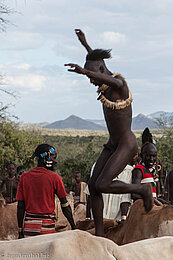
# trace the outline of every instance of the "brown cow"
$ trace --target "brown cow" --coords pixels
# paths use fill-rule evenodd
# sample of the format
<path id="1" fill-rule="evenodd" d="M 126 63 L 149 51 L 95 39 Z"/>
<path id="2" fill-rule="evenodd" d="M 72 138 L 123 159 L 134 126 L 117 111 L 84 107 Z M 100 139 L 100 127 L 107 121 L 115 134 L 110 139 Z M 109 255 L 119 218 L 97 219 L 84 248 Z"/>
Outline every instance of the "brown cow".
<path id="1" fill-rule="evenodd" d="M 59 200 L 56 197 L 56 208 L 57 210 L 56 215 L 57 213 L 56 230 L 58 232 L 63 232 L 61 231 L 71 230 L 71 229 L 70 225 L 65 217 L 62 212 Z M 72 195 L 68 195 L 68 202 L 70 203 L 71 209 L 72 207 L 73 216 L 75 223 L 79 221 L 85 220 L 86 216 L 86 206 L 82 204 L 80 204 L 74 209 L 74 200 Z"/>
<path id="2" fill-rule="evenodd" d="M 66 218 L 62 212 L 61 205 L 59 200 L 57 196 L 55 196 L 55 204 L 56 212 L 55 210 L 57 221 L 56 219 L 55 228 L 56 232 L 60 232 L 68 230 L 72 230 L 71 229 L 70 225 Z M 68 195 L 67 198 L 72 210 L 72 214 L 74 211 L 74 202 L 73 197 L 72 195 Z"/>
<path id="3" fill-rule="evenodd" d="M 173 235 L 173 205 L 154 206 L 152 210 L 147 214 L 145 213 L 142 200 L 137 200 L 132 206 L 128 217 L 125 223 L 118 225 L 115 220 L 104 220 L 105 233 L 106 237 L 112 240 L 119 245 L 121 245 L 149 238 Z M 82 222 L 82 221 L 77 223 L 77 228 L 84 230 L 88 230 L 90 233 L 94 233 L 94 225 L 93 221 L 86 220 Z"/>
<path id="4" fill-rule="evenodd" d="M 106 237 L 112 240 L 118 244 L 121 245 L 149 238 L 165 236 L 173 236 L 173 206 L 171 205 L 154 206 L 152 210 L 147 214 L 145 212 L 143 206 L 143 200 L 137 200 L 133 205 L 129 214 L 127 221 L 122 225 L 118 228 L 114 227 L 107 232 Z"/>

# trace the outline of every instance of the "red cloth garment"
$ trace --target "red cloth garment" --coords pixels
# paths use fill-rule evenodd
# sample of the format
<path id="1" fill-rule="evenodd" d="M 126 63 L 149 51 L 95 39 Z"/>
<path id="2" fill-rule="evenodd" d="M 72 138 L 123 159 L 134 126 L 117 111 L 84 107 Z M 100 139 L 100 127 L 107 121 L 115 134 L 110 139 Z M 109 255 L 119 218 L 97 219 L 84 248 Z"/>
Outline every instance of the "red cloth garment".
<path id="1" fill-rule="evenodd" d="M 137 164 L 133 170 L 134 171 L 136 169 L 140 169 L 142 173 L 142 177 L 141 184 L 148 183 L 150 183 L 152 186 L 152 193 L 154 198 L 157 198 L 156 191 L 156 185 L 154 180 L 153 175 L 144 165 L 140 164 L 138 164 L 138 166 Z"/>
<path id="2" fill-rule="evenodd" d="M 16 200 L 20 200 L 25 202 L 25 209 L 27 213 L 44 214 L 55 214 L 55 193 L 58 197 L 59 198 L 63 198 L 67 196 L 61 177 L 57 174 L 46 169 L 47 168 L 41 167 L 37 167 L 35 168 L 22 174 L 20 177 L 17 191 Z"/>
<path id="3" fill-rule="evenodd" d="M 55 216 L 53 215 L 43 215 L 28 213 L 27 212 L 25 217 L 24 224 L 24 235 L 25 237 L 38 235 L 55 233 Z"/>

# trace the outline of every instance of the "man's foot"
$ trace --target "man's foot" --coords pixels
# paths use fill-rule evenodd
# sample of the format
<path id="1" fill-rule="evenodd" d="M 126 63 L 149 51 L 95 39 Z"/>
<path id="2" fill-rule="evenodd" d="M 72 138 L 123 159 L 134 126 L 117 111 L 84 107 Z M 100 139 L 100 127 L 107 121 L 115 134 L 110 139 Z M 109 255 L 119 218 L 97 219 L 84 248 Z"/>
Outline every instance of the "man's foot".
<path id="1" fill-rule="evenodd" d="M 142 184 L 143 188 L 142 186 L 143 191 L 142 192 L 143 202 L 145 210 L 146 214 L 147 213 L 152 209 L 153 205 L 152 189 L 150 184 Z"/>

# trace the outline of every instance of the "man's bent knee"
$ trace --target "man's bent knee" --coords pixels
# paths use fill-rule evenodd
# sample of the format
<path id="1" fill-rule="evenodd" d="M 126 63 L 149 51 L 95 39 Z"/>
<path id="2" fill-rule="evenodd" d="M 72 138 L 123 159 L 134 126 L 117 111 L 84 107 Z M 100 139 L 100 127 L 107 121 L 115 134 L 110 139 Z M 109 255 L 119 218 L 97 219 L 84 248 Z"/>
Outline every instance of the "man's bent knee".
<path id="1" fill-rule="evenodd" d="M 102 193 L 106 192 L 106 191 L 108 187 L 107 183 L 106 182 L 102 180 L 103 181 L 97 181 L 95 185 L 95 187 L 98 193 Z"/>

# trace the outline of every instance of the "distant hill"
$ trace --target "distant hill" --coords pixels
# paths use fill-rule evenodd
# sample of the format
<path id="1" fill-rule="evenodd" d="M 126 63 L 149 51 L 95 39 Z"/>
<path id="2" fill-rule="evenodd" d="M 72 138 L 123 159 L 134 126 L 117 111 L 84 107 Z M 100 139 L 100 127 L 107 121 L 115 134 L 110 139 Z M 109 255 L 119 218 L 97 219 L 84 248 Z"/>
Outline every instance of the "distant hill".
<path id="1" fill-rule="evenodd" d="M 87 120 L 81 119 L 81 118 L 74 115 L 71 115 L 71 116 L 64 120 L 57 121 L 52 123 L 45 126 L 44 127 L 44 128 L 53 129 L 72 129 L 85 130 L 83 129 L 90 130 L 106 130 L 106 125 L 104 120 Z M 133 118 L 132 123 L 132 130 L 142 130 L 149 126 L 150 129 L 154 129 L 158 128 L 157 124 L 156 124 L 154 119 L 150 118 L 149 117 L 142 114 L 140 114 Z"/>
<path id="2" fill-rule="evenodd" d="M 90 119 L 86 119 L 86 120 L 94 123 L 102 126 L 106 128 L 106 124 L 105 120 L 98 120 Z"/>
<path id="3" fill-rule="evenodd" d="M 149 117 L 142 114 L 141 114 L 137 115 L 137 116 L 133 118 L 132 123 L 132 130 L 142 130 L 146 128 L 147 126 L 150 129 L 157 129 L 158 127 L 158 125 L 157 125 L 155 120 L 151 118 L 149 118 Z"/>
<path id="4" fill-rule="evenodd" d="M 157 129 L 158 127 L 156 123 L 156 121 L 154 117 L 153 118 L 150 116 L 146 116 L 142 114 L 140 114 L 135 117 L 133 117 L 132 122 L 132 130 L 142 130 L 146 128 L 147 127 L 149 127 L 151 129 Z M 99 124 L 106 127 L 106 125 L 105 120 L 89 120 L 95 123 Z"/>
<path id="5" fill-rule="evenodd" d="M 77 116 L 73 115 L 70 116 L 64 120 L 54 121 L 56 122 L 50 123 L 47 122 L 35 124 L 31 124 L 23 122 L 19 123 L 20 128 L 34 128 L 61 129 L 67 129 L 88 130 L 106 130 L 106 124 L 105 120 L 99 120 L 89 119 L 85 120 Z M 159 112 L 152 113 L 148 115 L 140 114 L 139 114 L 132 119 L 132 130 L 142 130 L 148 127 L 151 129 L 157 129 L 158 127 L 156 120 L 157 118 L 164 117 L 165 120 L 166 118 L 166 122 L 169 126 L 170 122 L 173 122 L 173 111 L 172 113 L 161 111 L 157 111 Z"/>
<path id="6" fill-rule="evenodd" d="M 81 119 L 81 118 L 74 115 L 71 115 L 71 116 L 64 120 L 56 121 L 50 124 L 45 126 L 44 128 L 53 129 L 69 129 L 86 130 L 106 130 L 106 128 L 104 126 L 91 122 L 87 120 Z"/>
<path id="7" fill-rule="evenodd" d="M 148 116 L 148 117 L 153 119 L 158 118 L 159 118 L 164 115 L 166 114 L 170 114 L 168 112 L 160 111 L 156 112 L 146 115 Z"/>
<path id="8" fill-rule="evenodd" d="M 160 112 L 156 112 L 148 115 L 149 118 L 156 119 L 160 118 L 164 120 L 163 121 L 167 124 L 173 123 L 173 112 L 169 112 L 159 111 Z"/>

